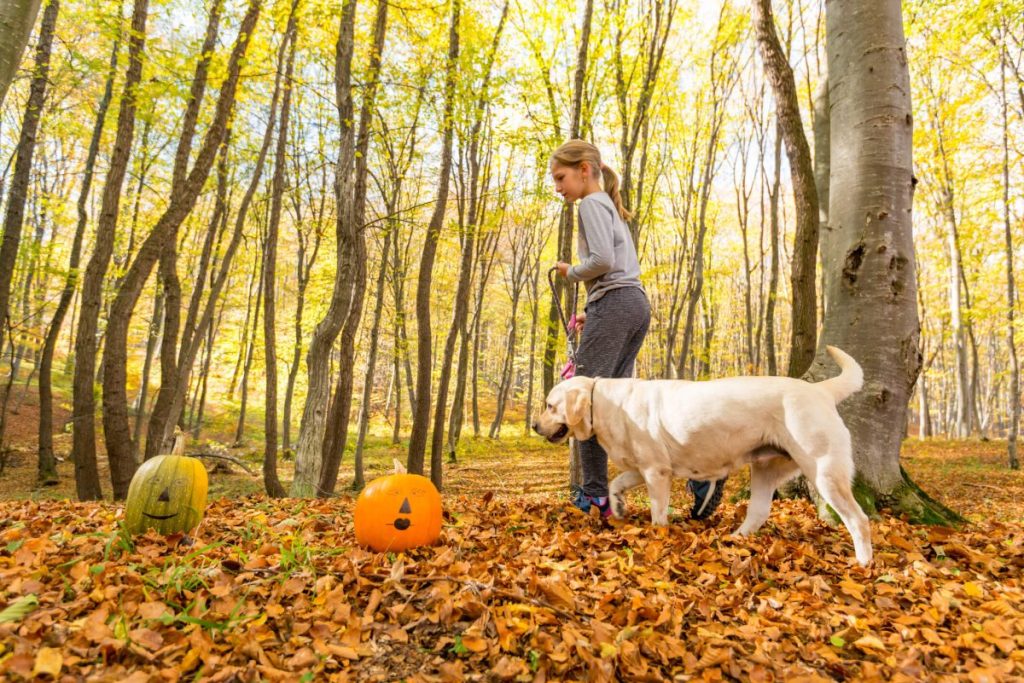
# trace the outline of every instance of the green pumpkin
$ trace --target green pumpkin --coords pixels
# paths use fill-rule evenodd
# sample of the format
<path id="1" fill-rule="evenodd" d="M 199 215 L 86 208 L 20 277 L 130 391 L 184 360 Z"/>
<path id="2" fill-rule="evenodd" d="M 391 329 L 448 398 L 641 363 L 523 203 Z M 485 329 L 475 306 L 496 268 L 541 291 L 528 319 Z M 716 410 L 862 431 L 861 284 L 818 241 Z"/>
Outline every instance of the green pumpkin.
<path id="1" fill-rule="evenodd" d="M 160 455 L 145 461 L 136 472 L 130 484 L 125 509 L 126 526 L 130 533 L 141 533 L 150 527 L 163 534 L 184 533 L 194 529 L 202 519 L 207 501 L 208 479 L 204 465 L 196 458 L 173 455 Z"/>

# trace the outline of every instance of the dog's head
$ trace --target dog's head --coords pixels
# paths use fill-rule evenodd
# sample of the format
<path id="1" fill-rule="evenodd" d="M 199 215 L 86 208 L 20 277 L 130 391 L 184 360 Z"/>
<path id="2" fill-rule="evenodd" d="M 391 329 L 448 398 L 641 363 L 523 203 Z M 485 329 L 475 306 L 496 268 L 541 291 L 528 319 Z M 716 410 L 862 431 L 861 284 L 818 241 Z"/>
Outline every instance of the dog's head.
<path id="1" fill-rule="evenodd" d="M 594 381 L 592 378 L 577 376 L 556 385 L 547 396 L 546 409 L 533 421 L 533 429 L 552 443 L 562 443 L 570 434 L 579 441 L 593 437 L 593 426 L 591 422 L 591 393 Z"/>

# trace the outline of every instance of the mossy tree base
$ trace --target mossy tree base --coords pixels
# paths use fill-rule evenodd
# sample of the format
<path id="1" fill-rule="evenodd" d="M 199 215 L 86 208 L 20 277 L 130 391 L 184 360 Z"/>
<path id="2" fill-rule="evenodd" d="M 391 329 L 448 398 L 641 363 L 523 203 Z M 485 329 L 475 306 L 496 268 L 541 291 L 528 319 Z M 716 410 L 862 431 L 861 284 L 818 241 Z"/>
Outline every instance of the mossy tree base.
<path id="1" fill-rule="evenodd" d="M 859 476 L 855 476 L 853 484 L 853 494 L 863 510 L 873 520 L 880 519 L 879 509 L 883 509 L 889 514 L 905 517 L 911 524 L 917 524 L 959 527 L 968 521 L 961 515 L 931 497 L 918 486 L 901 466 L 902 483 L 890 492 L 877 492 Z M 801 476 L 780 488 L 777 495 L 783 498 L 803 498 L 813 501 L 818 511 L 819 517 L 832 524 L 839 524 L 840 520 L 832 508 L 807 485 L 805 477 Z"/>

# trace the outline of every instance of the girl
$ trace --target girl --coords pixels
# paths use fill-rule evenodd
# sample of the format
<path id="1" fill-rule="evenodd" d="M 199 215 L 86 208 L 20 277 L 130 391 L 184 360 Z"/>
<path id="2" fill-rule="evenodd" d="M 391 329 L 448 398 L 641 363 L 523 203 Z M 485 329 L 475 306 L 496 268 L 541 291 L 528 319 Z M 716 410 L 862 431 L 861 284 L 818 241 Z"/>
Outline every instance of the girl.
<path id="1" fill-rule="evenodd" d="M 621 200 L 618 178 L 614 171 L 602 162 L 597 146 L 575 138 L 563 144 L 551 155 L 550 170 L 557 191 L 568 203 L 578 202 L 579 227 L 577 245 L 579 264 L 572 265 L 560 261 L 556 264 L 559 274 L 572 282 L 584 282 L 587 294 L 585 313 L 577 315 L 577 328 L 582 334 L 576 354 L 577 374 L 593 377 L 632 377 L 636 358 L 650 324 L 650 306 L 641 281 L 637 255 L 627 223 L 631 216 Z M 573 504 L 585 512 L 596 506 L 604 518 L 611 514 L 608 494 L 607 455 L 595 438 L 580 443 L 583 485 L 575 493 Z M 690 516 L 701 519 L 711 514 L 721 498 L 722 482 L 689 482 L 696 501 Z"/>

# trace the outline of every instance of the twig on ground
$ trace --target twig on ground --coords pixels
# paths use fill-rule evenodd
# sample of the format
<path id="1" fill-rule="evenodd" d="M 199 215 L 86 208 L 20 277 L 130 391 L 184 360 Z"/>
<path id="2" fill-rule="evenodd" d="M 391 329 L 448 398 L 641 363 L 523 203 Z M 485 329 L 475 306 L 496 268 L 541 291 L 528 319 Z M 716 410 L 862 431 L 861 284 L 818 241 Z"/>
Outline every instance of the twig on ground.
<path id="1" fill-rule="evenodd" d="M 192 453 L 190 457 L 203 458 L 211 458 L 225 460 L 235 464 L 245 471 L 249 475 L 254 477 L 258 475 L 251 470 L 241 461 L 236 458 L 229 456 L 220 454 L 200 452 L 201 453 Z"/>
<path id="2" fill-rule="evenodd" d="M 989 489 L 1005 493 L 1006 491 L 1005 487 L 1000 487 L 992 485 L 978 483 L 964 482 L 965 485 L 974 487 L 983 488 Z"/>

